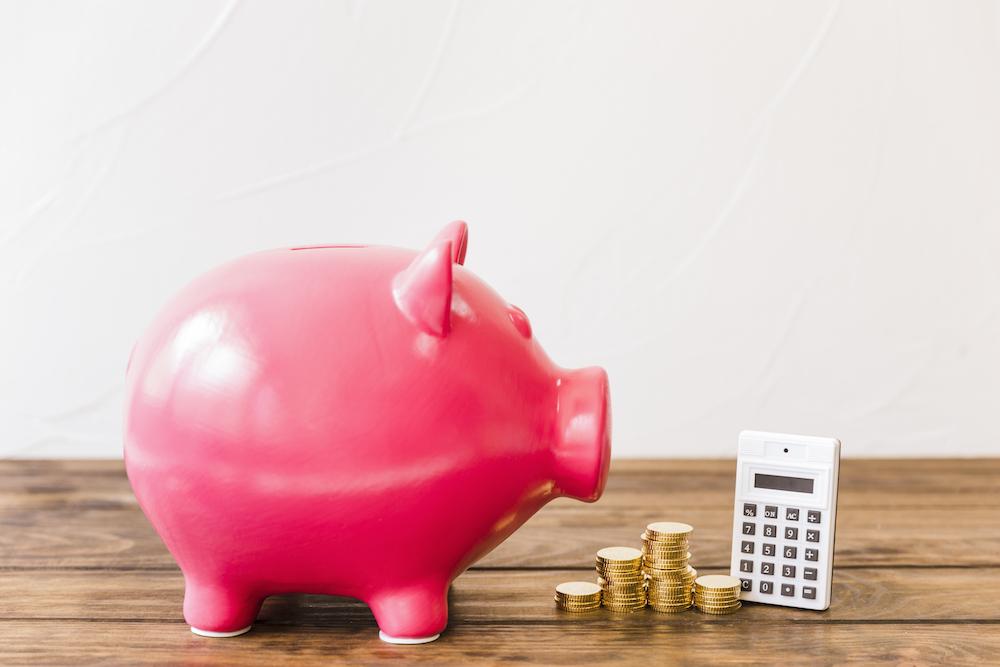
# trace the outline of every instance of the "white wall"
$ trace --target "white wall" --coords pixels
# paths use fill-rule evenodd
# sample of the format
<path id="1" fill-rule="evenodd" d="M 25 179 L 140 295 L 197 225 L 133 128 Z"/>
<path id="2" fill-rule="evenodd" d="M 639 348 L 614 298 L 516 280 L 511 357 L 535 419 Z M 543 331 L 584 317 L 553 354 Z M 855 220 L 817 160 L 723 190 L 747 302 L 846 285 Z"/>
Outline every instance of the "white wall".
<path id="1" fill-rule="evenodd" d="M 198 273 L 228 258 L 260 248 L 311 242 L 372 242 L 420 247 L 444 222 L 464 217 L 472 229 L 467 265 L 529 313 L 539 340 L 562 365 L 603 364 L 612 380 L 617 456 L 729 456 L 742 427 L 838 435 L 851 455 L 1000 455 L 1000 24 L 994 2 L 461 2 L 120 2 L 4 2 L 0 11 L 0 456 L 119 456 L 123 370 L 132 342 L 166 297 Z"/>

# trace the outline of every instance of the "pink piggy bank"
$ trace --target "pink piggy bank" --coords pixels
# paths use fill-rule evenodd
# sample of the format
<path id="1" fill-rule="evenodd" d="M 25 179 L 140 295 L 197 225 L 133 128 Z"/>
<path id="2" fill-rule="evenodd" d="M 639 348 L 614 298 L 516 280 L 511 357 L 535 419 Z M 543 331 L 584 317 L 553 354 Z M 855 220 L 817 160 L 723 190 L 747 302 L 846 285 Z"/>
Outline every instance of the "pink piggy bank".
<path id="1" fill-rule="evenodd" d="M 462 265 L 468 240 L 465 222 L 449 224 L 423 252 L 388 247 L 333 245 L 270 250 L 235 260 L 195 280 L 168 304 L 134 347 L 127 374 L 125 460 L 129 478 L 140 505 L 184 573 L 184 617 L 195 633 L 215 637 L 234 636 L 249 630 L 264 598 L 272 594 L 311 593 L 351 596 L 369 604 L 385 641 L 416 643 L 434 640 L 447 625 L 447 592 L 453 579 L 510 535 L 548 501 L 564 495 L 592 503 L 603 493 L 610 457 L 609 388 L 603 369 L 563 370 L 552 363 L 532 336 L 528 318 Z"/>

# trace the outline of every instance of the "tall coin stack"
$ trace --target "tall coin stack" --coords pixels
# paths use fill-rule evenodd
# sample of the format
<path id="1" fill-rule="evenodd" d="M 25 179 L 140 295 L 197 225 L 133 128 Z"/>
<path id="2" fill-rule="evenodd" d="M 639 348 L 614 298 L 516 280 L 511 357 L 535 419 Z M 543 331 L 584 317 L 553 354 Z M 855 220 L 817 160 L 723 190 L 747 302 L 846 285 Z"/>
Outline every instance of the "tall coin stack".
<path id="1" fill-rule="evenodd" d="M 642 569 L 642 553 L 637 549 L 629 547 L 607 547 L 597 552 L 596 563 L 599 584 L 602 590 L 602 605 L 613 611 L 635 611 L 643 608 L 646 603 L 646 594 Z"/>
<path id="2" fill-rule="evenodd" d="M 647 587 L 648 604 L 657 611 L 666 612 L 678 612 L 688 609 L 692 602 L 692 585 L 698 573 L 689 564 L 689 536 L 693 529 L 691 525 L 675 522 L 656 522 L 648 525 L 641 537 L 643 541 L 643 566 Z"/>
<path id="3" fill-rule="evenodd" d="M 572 581 L 563 583 L 557 586 L 554 599 L 558 608 L 570 612 L 585 612 L 599 609 L 601 605 L 601 588 L 596 584 L 589 582 Z"/>
<path id="4" fill-rule="evenodd" d="M 707 575 L 696 578 L 694 586 L 694 592 L 695 604 L 699 611 L 711 614 L 726 614 L 734 612 L 741 607 L 740 596 L 741 583 L 739 579 L 726 575 Z"/>

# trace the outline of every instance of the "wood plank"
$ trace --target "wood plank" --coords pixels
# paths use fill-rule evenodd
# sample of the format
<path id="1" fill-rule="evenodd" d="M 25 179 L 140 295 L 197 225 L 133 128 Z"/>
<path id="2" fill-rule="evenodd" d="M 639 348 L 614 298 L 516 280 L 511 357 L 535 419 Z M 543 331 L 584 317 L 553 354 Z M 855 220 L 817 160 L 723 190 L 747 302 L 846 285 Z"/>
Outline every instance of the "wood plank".
<path id="1" fill-rule="evenodd" d="M 920 569 L 854 569 L 835 572 L 833 602 L 829 611 L 819 613 L 750 603 L 727 623 L 786 623 L 886 621 L 957 621 L 988 620 L 1000 623 L 1000 572 L 992 568 Z M 0 574 L 0 620 L 98 620 L 132 622 L 182 622 L 183 578 L 179 572 L 97 572 L 70 570 L 45 572 L 14 571 Z M 610 611 L 578 616 L 558 611 L 552 601 L 553 589 L 559 582 L 578 579 L 595 580 L 591 571 L 470 571 L 457 579 L 451 591 L 451 623 L 571 623 L 598 626 L 609 623 Z M 261 610 L 260 621 L 268 624 L 346 627 L 360 623 L 375 625 L 367 606 L 352 599 L 313 595 L 292 595 L 271 597 Z M 668 615 L 646 610 L 627 621 L 651 626 L 705 623 L 705 617 L 697 612 Z"/>
<path id="2" fill-rule="evenodd" d="M 1000 565 L 1000 460 L 974 461 L 846 461 L 838 527 L 836 564 L 841 567 L 916 565 Z M 733 475 L 731 461 L 644 462 L 617 461 L 605 497 L 593 506 L 562 498 L 553 502 L 476 566 L 484 568 L 537 567 L 589 567 L 594 551 L 610 544 L 636 544 L 643 526 L 651 520 L 674 518 L 694 524 L 693 551 L 696 566 L 723 567 L 729 559 Z M 173 569 L 174 563 L 137 507 L 119 461 L 3 462 L 0 468 L 0 568 L 65 568 Z M 941 499 L 939 505 L 928 504 L 928 498 Z"/>
<path id="3" fill-rule="evenodd" d="M 760 626 L 715 618 L 696 625 L 667 624 L 653 630 L 628 618 L 616 618 L 602 628 L 579 624 L 560 623 L 534 626 L 465 624 L 451 629 L 436 642 L 420 646 L 391 646 L 377 640 L 374 629 L 364 625 L 336 628 L 290 628 L 261 625 L 242 637 L 218 640 L 194 636 L 179 623 L 140 623 L 65 621 L 19 621 L 0 624 L 0 662 L 7 665 L 172 664 L 197 665 L 272 665 L 343 664 L 508 664 L 512 662 L 559 665 L 652 664 L 775 665 L 804 665 L 853 663 L 904 665 L 980 665 L 993 663 L 1000 652 L 1000 634 L 993 625 L 949 624 L 921 624 L 890 626 L 878 624 L 788 624 Z"/>
<path id="4" fill-rule="evenodd" d="M 638 536 L 649 521 L 665 518 L 683 520 L 695 526 L 692 542 L 692 560 L 699 567 L 723 567 L 729 560 L 732 515 L 730 509 L 663 509 L 660 515 L 653 509 L 618 510 L 560 499 L 547 506 L 476 566 L 481 568 L 514 567 L 590 568 L 596 550 L 612 544 L 640 545 Z M 75 509 L 0 511 L 0 568 L 66 568 L 172 569 L 175 563 L 137 507 L 132 509 Z M 991 508 L 947 509 L 881 509 L 877 507 L 842 509 L 838 522 L 835 563 L 840 567 L 943 565 L 1000 566 L 1000 510 Z"/>

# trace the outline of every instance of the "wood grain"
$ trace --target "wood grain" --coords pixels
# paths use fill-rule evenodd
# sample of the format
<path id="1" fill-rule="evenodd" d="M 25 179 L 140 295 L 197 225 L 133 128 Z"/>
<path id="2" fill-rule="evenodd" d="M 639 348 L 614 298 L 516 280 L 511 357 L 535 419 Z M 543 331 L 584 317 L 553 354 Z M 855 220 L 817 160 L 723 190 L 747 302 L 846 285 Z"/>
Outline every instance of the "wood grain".
<path id="1" fill-rule="evenodd" d="M 266 602 L 251 634 L 231 640 L 210 640 L 190 635 L 181 615 L 184 579 L 140 512 L 118 461 L 0 461 L 0 664 L 303 664 L 416 662 L 577 664 L 649 661 L 682 664 L 824 664 L 850 661 L 901 664 L 985 664 L 1000 653 L 1000 460 L 844 461 L 832 607 L 822 614 L 751 604 L 733 616 L 714 618 L 691 611 L 674 616 L 655 613 L 570 615 L 553 608 L 552 587 L 563 580 L 592 578 L 593 552 L 611 543 L 636 544 L 645 522 L 672 517 L 694 524 L 693 562 L 703 573 L 728 567 L 734 473 L 732 461 L 615 462 L 605 497 L 593 506 L 562 499 L 549 505 L 504 544 L 456 581 L 451 594 L 451 621 L 440 641 L 422 647 L 393 647 L 377 641 L 375 623 L 366 605 L 349 599 L 306 595 L 275 596 Z"/>

